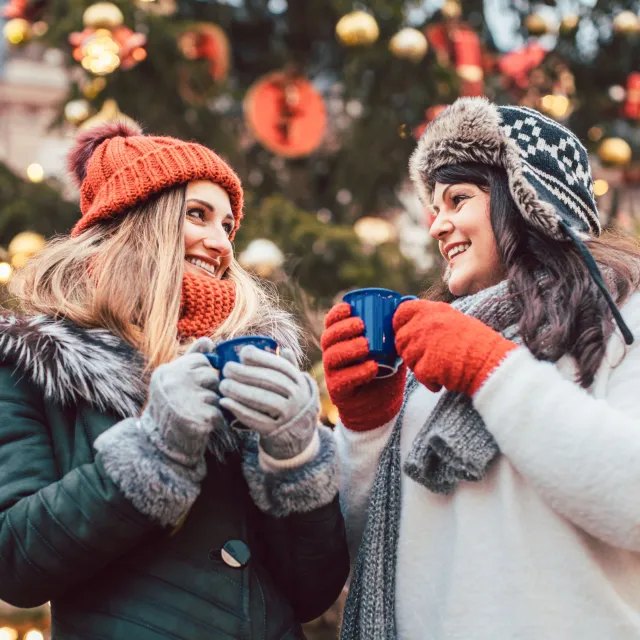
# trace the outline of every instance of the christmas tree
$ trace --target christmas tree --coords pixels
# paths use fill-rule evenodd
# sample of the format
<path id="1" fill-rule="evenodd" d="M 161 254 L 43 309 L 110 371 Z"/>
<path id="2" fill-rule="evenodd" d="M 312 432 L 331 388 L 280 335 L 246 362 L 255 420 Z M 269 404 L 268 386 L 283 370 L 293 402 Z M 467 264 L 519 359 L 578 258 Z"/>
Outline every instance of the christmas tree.
<path id="1" fill-rule="evenodd" d="M 422 221 L 422 209 L 407 181 L 407 160 L 423 127 L 458 96 L 485 95 L 496 102 L 530 105 L 575 130 L 591 153 L 598 200 L 605 222 L 635 229 L 634 208 L 640 189 L 640 2 L 627 0 L 590 3 L 520 2 L 364 0 L 356 4 L 346 0 L 173 0 L 12 0 L 4 5 L 8 57 L 28 46 L 61 51 L 71 86 L 52 125 L 66 130 L 125 115 L 139 121 L 148 132 L 196 140 L 214 149 L 238 170 L 247 191 L 246 217 L 235 247 L 244 264 L 291 294 L 299 310 L 319 322 L 323 312 L 348 288 L 382 286 L 413 294 L 427 287 L 439 266 Z M 0 245 L 8 247 L 0 257 L 0 281 L 40 246 L 39 236 L 15 236 L 24 230 L 46 236 L 69 229 L 78 211 L 53 181 L 38 185 L 0 169 Z"/>

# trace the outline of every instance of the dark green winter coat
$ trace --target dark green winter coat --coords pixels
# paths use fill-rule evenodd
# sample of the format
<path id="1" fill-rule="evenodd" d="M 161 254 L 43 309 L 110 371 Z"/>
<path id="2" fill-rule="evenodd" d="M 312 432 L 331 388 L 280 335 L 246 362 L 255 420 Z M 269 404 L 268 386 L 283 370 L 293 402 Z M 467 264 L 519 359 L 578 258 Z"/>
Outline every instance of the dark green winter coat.
<path id="1" fill-rule="evenodd" d="M 103 330 L 88 330 L 43 317 L 31 318 L 0 317 L 0 599 L 27 608 L 51 601 L 53 640 L 175 640 L 286 639 L 303 638 L 300 623 L 321 615 L 338 596 L 347 577 L 348 563 L 343 522 L 337 502 L 337 466 L 331 435 L 322 431 L 320 455 L 302 468 L 282 474 L 264 474 L 257 463 L 257 444 L 251 436 L 221 463 L 209 453 L 207 478 L 184 524 L 174 533 L 157 525 L 135 509 L 111 481 L 92 445 L 98 436 L 124 418 L 138 415 L 146 393 L 138 354 Z"/>

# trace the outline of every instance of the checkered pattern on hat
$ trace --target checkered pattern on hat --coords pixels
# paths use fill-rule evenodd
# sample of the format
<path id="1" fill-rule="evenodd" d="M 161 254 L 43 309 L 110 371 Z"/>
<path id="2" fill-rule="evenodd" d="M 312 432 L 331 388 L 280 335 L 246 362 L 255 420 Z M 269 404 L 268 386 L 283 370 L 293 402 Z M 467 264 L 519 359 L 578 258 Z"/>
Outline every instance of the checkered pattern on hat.
<path id="1" fill-rule="evenodd" d="M 588 162 L 588 154 L 584 147 L 573 133 L 558 123 L 529 108 L 517 106 L 501 106 L 497 108 L 502 120 L 500 128 L 504 135 L 517 144 L 522 164 L 522 169 L 527 179 L 541 198 L 554 206 L 565 222 L 578 231 L 597 235 L 601 232 L 593 190 L 593 182 Z"/>

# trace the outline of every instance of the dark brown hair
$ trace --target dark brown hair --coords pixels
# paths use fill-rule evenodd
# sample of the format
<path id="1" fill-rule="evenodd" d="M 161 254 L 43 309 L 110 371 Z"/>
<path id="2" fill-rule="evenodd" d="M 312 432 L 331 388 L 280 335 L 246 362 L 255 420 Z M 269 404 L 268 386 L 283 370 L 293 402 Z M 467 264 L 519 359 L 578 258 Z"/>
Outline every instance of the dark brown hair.
<path id="1" fill-rule="evenodd" d="M 536 358 L 555 362 L 567 353 L 576 360 L 578 371 L 578 382 L 585 388 L 590 386 L 605 354 L 606 343 L 616 327 L 604 297 L 593 281 L 579 253 L 572 243 L 554 240 L 528 224 L 519 212 L 510 194 L 505 170 L 481 164 L 468 163 L 442 167 L 434 173 L 434 180 L 443 184 L 472 183 L 490 194 L 490 218 L 500 257 L 506 273 L 510 298 L 517 310 L 519 329 L 523 342 Z M 613 299 L 621 306 L 640 286 L 640 241 L 620 231 L 605 231 L 600 238 L 589 240 L 587 245 L 601 269 Z M 427 293 L 427 298 L 448 301 L 454 300 L 444 281 L 439 281 Z M 535 275 L 542 272 L 546 276 L 543 290 Z"/>

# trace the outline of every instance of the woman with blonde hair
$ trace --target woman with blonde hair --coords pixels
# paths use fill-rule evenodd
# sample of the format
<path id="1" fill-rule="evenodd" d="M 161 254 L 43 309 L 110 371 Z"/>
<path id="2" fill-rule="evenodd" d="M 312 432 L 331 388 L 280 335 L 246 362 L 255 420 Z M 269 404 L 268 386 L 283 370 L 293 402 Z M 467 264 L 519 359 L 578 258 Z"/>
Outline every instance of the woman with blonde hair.
<path id="1" fill-rule="evenodd" d="M 243 216 L 243 194 L 239 178 L 219 156 L 199 144 L 146 135 L 131 124 L 106 124 L 80 133 L 68 161 L 80 187 L 82 217 L 69 236 L 53 240 L 15 276 L 10 286 L 20 312 L 0 317 L 0 599 L 24 608 L 51 601 L 53 640 L 113 639 L 303 638 L 300 623 L 318 616 L 339 596 L 348 568 L 344 528 L 337 502 L 337 461 L 331 432 L 317 425 L 318 391 L 310 377 L 299 370 L 299 329 L 264 285 L 243 271 L 234 259 L 232 242 Z M 205 356 L 221 340 L 255 333 L 270 336 L 280 344 L 281 356 L 248 346 L 240 351 L 240 363 L 226 363 L 223 382 Z M 220 408 L 232 412 L 245 429 L 230 428 Z"/>

